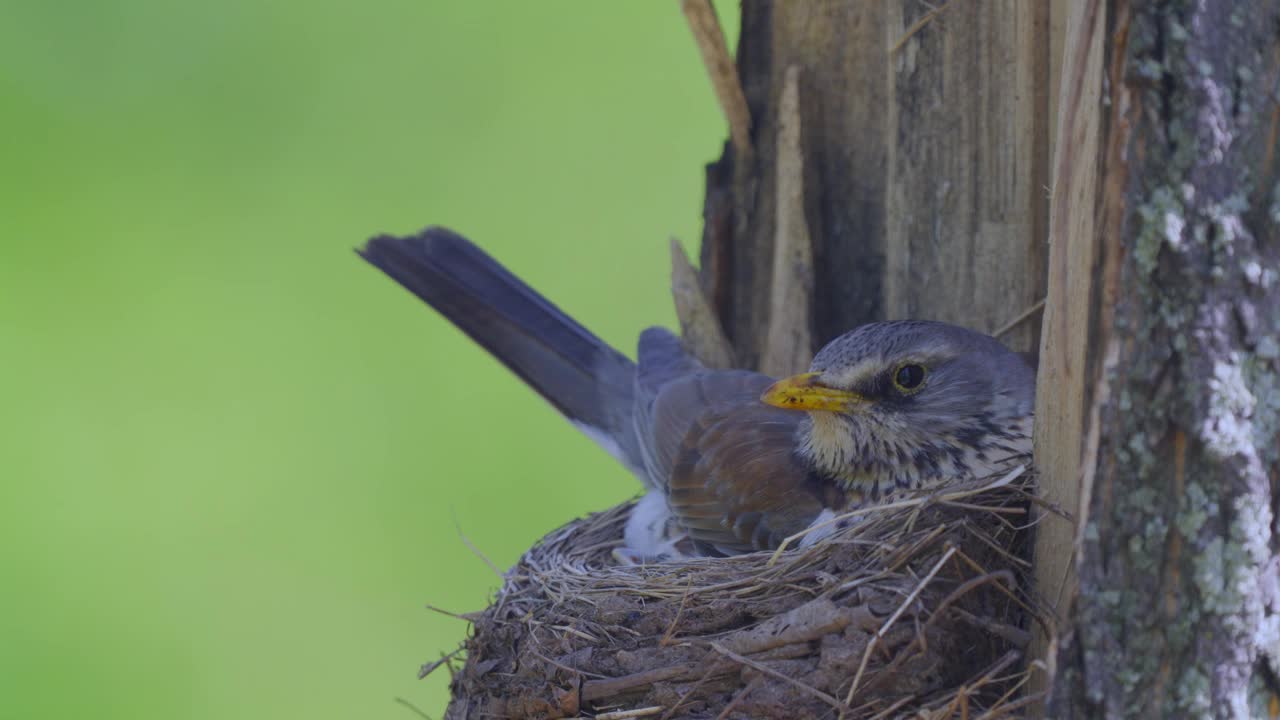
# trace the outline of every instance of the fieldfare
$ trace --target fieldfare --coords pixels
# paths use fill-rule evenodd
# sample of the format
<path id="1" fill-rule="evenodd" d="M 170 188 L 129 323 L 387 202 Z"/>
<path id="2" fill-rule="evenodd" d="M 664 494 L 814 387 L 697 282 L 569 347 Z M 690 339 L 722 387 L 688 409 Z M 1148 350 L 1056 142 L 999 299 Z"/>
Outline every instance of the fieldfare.
<path id="1" fill-rule="evenodd" d="M 751 371 L 707 369 L 685 352 L 678 337 L 663 328 L 649 328 L 640 334 L 636 363 L 606 344 L 463 237 L 443 228 L 430 228 L 413 237 L 373 237 L 359 254 L 453 322 L 634 473 L 647 489 L 627 524 L 624 555 L 644 560 L 681 554 L 728 555 L 774 548 L 784 539 L 840 512 L 915 490 L 986 476 L 1022 462 L 1030 455 L 1035 372 L 1022 358 L 988 335 L 943 323 L 912 320 L 870 323 L 835 338 L 817 353 L 808 372 L 779 380 Z"/>

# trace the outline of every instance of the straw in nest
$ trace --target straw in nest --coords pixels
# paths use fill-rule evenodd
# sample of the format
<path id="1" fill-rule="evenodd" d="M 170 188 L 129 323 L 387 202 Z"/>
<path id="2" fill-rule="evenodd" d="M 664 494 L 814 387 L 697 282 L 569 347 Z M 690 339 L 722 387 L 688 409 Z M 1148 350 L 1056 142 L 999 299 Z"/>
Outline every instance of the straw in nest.
<path id="1" fill-rule="evenodd" d="M 1032 669 L 1023 666 L 1031 622 L 1045 616 L 1027 590 L 1032 474 L 1020 468 L 998 479 L 858 511 L 857 523 L 810 547 L 731 557 L 625 567 L 614 565 L 611 551 L 620 544 L 630 503 L 571 523 L 546 536 L 509 572 L 491 607 L 474 615 L 461 668 L 451 662 L 453 699 L 445 718 L 782 718 L 989 718 L 1014 716 L 1035 699 L 1024 692 Z"/>

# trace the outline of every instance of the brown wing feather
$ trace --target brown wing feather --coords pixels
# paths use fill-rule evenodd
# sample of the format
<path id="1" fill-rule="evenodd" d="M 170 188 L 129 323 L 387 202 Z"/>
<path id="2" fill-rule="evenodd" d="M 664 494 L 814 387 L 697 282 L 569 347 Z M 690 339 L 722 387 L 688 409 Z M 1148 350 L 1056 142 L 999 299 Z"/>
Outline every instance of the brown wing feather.
<path id="1" fill-rule="evenodd" d="M 772 408 L 759 402 L 760 393 L 773 381 L 766 376 L 745 372 L 708 372 L 687 377 L 665 385 L 655 402 L 653 414 L 653 443 L 659 475 L 667 480 L 668 503 L 677 520 L 700 546 L 730 553 L 773 548 L 787 536 L 806 527 L 822 511 L 821 489 L 794 455 L 796 429 L 803 416 L 798 413 Z"/>

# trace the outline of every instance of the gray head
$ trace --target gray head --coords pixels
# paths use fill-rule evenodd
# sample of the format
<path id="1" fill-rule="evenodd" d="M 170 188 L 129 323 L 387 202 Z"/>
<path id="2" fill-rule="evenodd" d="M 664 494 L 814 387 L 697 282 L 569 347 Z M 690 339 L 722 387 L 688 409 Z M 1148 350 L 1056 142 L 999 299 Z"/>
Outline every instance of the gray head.
<path id="1" fill-rule="evenodd" d="M 778 381 L 761 398 L 770 405 L 809 412 L 809 421 L 801 424 L 799 451 L 821 473 L 849 489 L 877 495 L 899 488 L 916 487 L 988 474 L 1029 453 L 1035 382 L 1034 371 L 1017 355 L 989 336 L 945 323 L 918 321 L 897 321 L 868 324 L 834 339 L 815 356 L 809 373 Z"/>

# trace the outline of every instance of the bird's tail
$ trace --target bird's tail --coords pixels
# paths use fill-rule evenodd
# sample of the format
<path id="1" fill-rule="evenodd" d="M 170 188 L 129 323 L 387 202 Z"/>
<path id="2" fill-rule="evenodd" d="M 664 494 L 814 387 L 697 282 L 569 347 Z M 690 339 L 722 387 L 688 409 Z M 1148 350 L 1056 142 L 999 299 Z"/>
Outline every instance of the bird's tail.
<path id="1" fill-rule="evenodd" d="M 633 399 L 636 368 L 631 361 L 568 316 L 464 237 L 444 228 L 432 227 L 410 237 L 377 236 L 357 253 L 439 312 L 528 384 L 592 439 L 635 471 L 642 466 L 632 425 Z"/>

